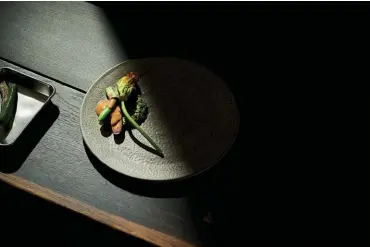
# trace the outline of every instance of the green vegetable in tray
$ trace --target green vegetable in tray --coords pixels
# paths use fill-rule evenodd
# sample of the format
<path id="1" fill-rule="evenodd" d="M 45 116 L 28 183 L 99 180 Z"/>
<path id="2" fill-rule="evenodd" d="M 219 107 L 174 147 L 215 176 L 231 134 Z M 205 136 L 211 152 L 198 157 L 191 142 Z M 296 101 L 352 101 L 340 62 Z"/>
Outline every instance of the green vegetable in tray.
<path id="1" fill-rule="evenodd" d="M 0 82 L 0 126 L 8 126 L 11 122 L 13 115 L 14 117 L 17 98 L 17 88 L 15 84 L 2 81 L 4 82 Z"/>

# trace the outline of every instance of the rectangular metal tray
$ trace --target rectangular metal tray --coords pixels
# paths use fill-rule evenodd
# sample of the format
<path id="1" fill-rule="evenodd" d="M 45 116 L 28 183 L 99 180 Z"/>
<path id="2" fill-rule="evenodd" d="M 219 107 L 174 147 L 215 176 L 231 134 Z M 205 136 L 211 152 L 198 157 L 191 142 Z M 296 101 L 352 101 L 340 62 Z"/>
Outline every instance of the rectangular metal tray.
<path id="1" fill-rule="evenodd" d="M 17 85 L 17 93 L 18 95 L 16 112 L 15 117 L 12 128 L 8 133 L 4 133 L 4 132 L 0 126 L 0 146 L 8 146 L 13 144 L 26 128 L 43 107 L 48 103 L 55 93 L 55 87 L 51 85 L 31 77 L 11 68 L 5 67 L 0 69 L 0 82 L 4 81 L 8 81 Z"/>

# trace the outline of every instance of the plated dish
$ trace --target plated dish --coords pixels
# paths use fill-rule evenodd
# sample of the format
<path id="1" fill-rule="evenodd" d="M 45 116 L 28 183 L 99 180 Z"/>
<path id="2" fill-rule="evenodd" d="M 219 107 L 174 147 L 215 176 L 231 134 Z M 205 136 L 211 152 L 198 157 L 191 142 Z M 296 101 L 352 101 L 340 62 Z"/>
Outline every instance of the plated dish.
<path id="1" fill-rule="evenodd" d="M 234 98 L 226 83 L 219 77 L 203 66 L 184 60 L 173 58 L 149 58 L 143 59 L 129 60 L 119 64 L 106 72 L 93 83 L 85 96 L 81 109 L 80 121 L 82 134 L 87 147 L 101 162 L 120 173 L 134 178 L 155 181 L 164 181 L 182 179 L 204 172 L 218 162 L 232 146 L 239 128 L 239 115 Z M 130 91 L 132 86 L 136 87 L 126 99 L 125 90 Z M 131 117 L 137 125 L 133 124 L 127 116 Z"/>
<path id="2" fill-rule="evenodd" d="M 135 129 L 139 131 L 155 149 L 158 155 L 163 157 L 163 153 L 159 146 L 153 140 L 140 126 L 146 119 L 148 115 L 148 107 L 143 98 L 138 84 L 139 76 L 132 72 L 122 77 L 114 84 L 106 88 L 105 91 L 107 99 L 103 99 L 99 101 L 96 107 L 96 114 L 97 114 L 99 123 L 103 125 L 108 125 L 114 135 L 119 135 L 126 129 Z"/>

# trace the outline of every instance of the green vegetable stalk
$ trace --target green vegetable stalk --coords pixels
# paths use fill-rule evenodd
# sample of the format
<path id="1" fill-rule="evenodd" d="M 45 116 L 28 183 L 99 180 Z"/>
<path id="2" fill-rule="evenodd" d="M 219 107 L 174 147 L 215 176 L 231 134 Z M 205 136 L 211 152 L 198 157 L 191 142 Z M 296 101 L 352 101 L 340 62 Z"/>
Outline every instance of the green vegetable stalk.
<path id="1" fill-rule="evenodd" d="M 138 99 L 136 108 L 135 112 L 132 118 L 129 114 L 126 108 L 125 101 L 127 101 L 130 95 L 136 90 L 135 85 L 136 80 L 137 82 L 137 77 L 133 73 L 129 73 L 128 75 L 121 78 L 117 81 L 117 86 L 119 94 L 119 98 L 121 101 L 121 106 L 124 116 L 132 126 L 138 130 L 150 143 L 157 151 L 159 154 L 163 155 L 162 151 L 159 147 L 149 136 L 137 123 L 133 118 L 134 118 L 139 122 L 145 120 L 147 112 L 147 108 L 146 104 L 142 102 L 141 95 L 138 95 Z"/>
<path id="2" fill-rule="evenodd" d="M 99 123 L 101 123 L 107 118 L 110 113 L 111 113 L 112 109 L 108 107 L 105 107 L 103 111 L 101 113 L 98 118 Z"/>
<path id="3" fill-rule="evenodd" d="M 145 131 L 139 126 L 129 114 L 127 111 L 124 101 L 121 101 L 121 107 L 123 111 L 124 115 L 133 127 L 137 129 L 150 143 L 157 151 L 160 155 L 163 155 L 163 153 L 162 151 L 156 143 L 151 139 L 149 135 L 147 135 Z"/>
<path id="4" fill-rule="evenodd" d="M 148 108 L 147 104 L 143 101 L 141 94 L 137 95 L 136 106 L 134 113 L 131 116 L 136 123 L 140 126 L 146 119 L 148 115 Z M 123 117 L 123 125 L 126 125 L 127 122 L 125 117 Z"/>
<path id="5" fill-rule="evenodd" d="M 98 118 L 99 122 L 102 123 L 108 116 L 112 111 L 115 105 L 118 98 L 119 98 L 119 94 L 118 90 L 116 86 L 114 86 L 106 88 L 106 94 L 110 102 L 109 106 L 104 108 L 104 109 L 100 114 Z"/>

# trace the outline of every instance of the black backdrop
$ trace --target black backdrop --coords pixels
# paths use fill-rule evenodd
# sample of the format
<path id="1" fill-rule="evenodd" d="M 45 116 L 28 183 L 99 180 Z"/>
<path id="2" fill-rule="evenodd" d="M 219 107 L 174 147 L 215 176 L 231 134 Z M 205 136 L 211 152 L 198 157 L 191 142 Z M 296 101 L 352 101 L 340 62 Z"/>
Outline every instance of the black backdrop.
<path id="1" fill-rule="evenodd" d="M 354 78 L 352 69 L 361 70 L 368 39 L 364 29 L 369 20 L 369 5 L 356 3 L 243 3 L 239 2 L 217 3 L 186 3 L 182 2 L 164 3 L 93 3 L 103 8 L 127 50 L 129 57 L 161 56 L 166 55 L 182 57 L 204 64 L 227 81 L 236 98 L 241 116 L 240 132 L 233 154 L 228 179 L 220 183 L 214 196 L 219 225 L 218 232 L 219 242 L 229 246 L 231 240 L 241 239 L 247 243 L 292 243 L 300 245 L 315 243 L 334 244 L 350 239 L 352 230 L 347 220 L 355 218 L 343 199 L 347 194 L 350 178 L 348 167 L 356 163 L 351 159 L 350 148 L 342 132 L 348 131 L 348 119 L 342 116 L 352 94 L 349 85 L 357 87 L 359 81 Z M 129 23 L 129 31 L 135 38 L 127 38 L 127 30 L 123 31 L 122 23 Z M 367 228 L 356 224 L 356 236 L 362 235 Z M 351 242 L 363 240 L 357 237 Z"/>

